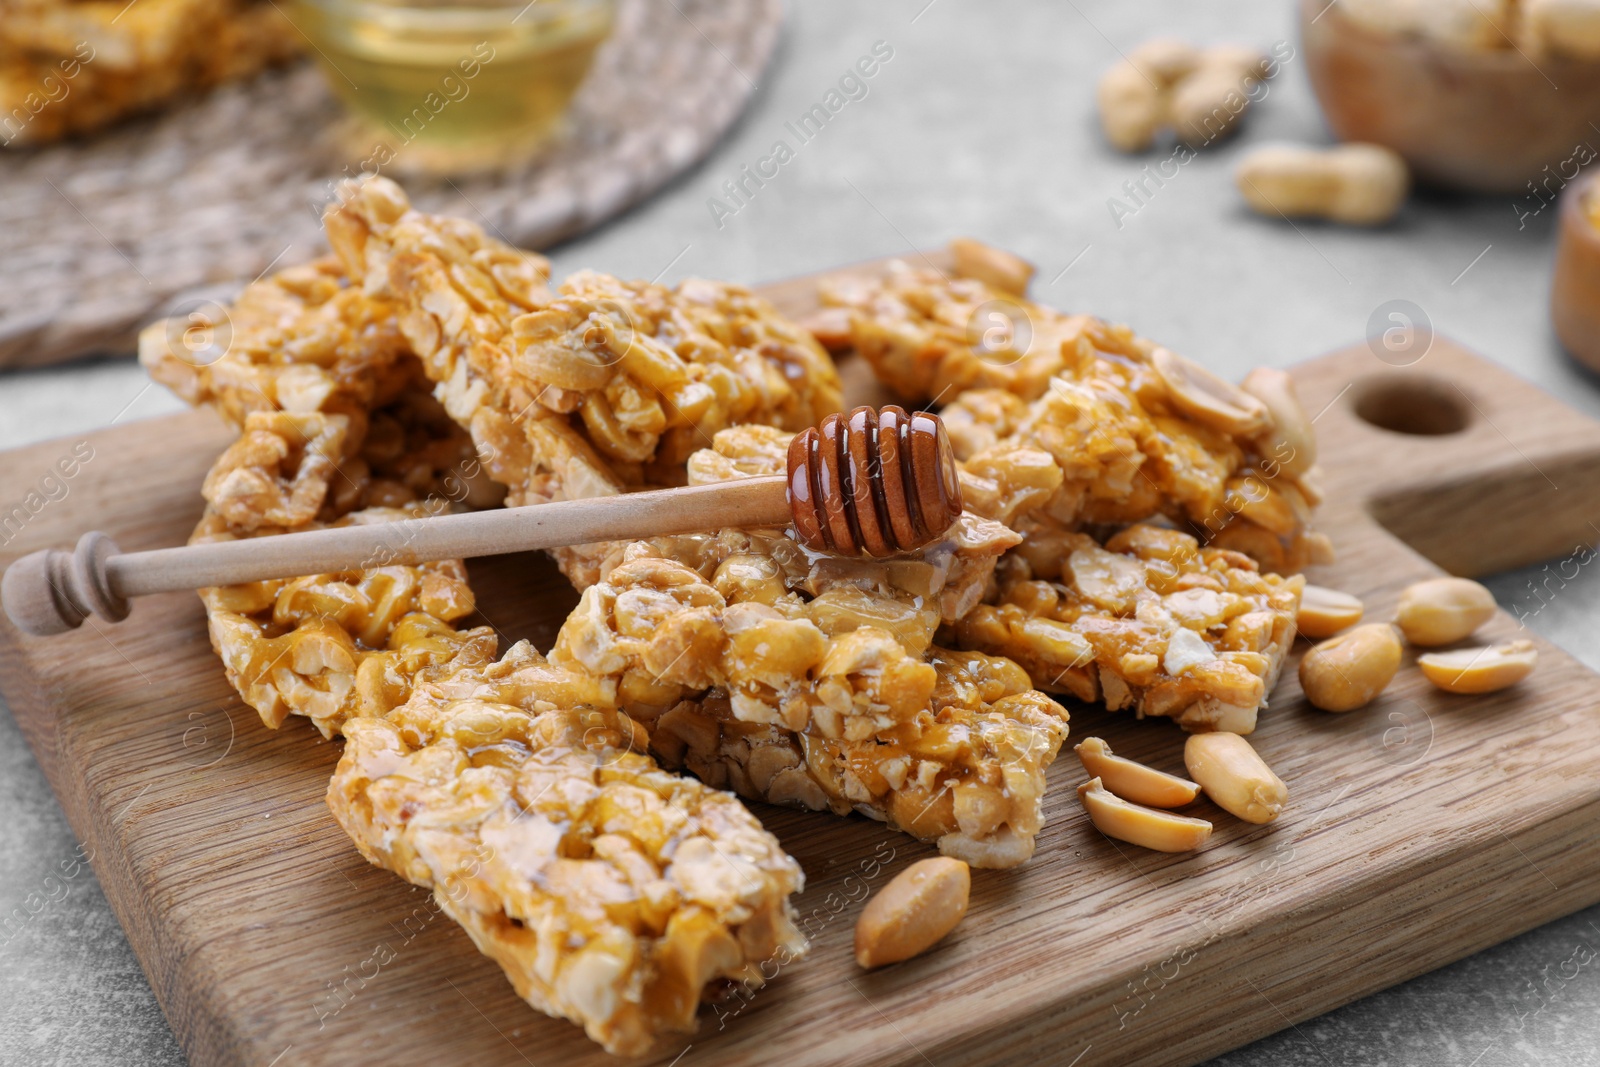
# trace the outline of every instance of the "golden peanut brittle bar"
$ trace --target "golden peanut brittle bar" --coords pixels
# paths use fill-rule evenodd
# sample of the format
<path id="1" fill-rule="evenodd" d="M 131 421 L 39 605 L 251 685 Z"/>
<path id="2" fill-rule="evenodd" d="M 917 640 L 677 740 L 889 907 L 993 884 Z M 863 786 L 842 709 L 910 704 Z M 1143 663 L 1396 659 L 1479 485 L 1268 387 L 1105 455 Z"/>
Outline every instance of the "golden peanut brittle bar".
<path id="1" fill-rule="evenodd" d="M 864 741 L 833 739 L 733 720 L 726 696 L 713 689 L 700 699 L 683 701 L 650 720 L 651 748 L 670 766 L 684 766 L 703 780 L 751 798 L 844 815 L 854 810 L 935 845 L 944 853 L 981 868 L 1008 868 L 1028 861 L 1041 826 L 1045 773 L 1068 734 L 1067 714 L 1062 707 L 1032 687 L 1025 671 L 1005 658 L 932 647 L 927 656 L 935 676 L 934 690 L 917 718 Z"/>
<path id="2" fill-rule="evenodd" d="M 338 820 L 369 859 L 434 892 L 436 900 L 503 969 L 521 997 L 543 1012 L 575 1021 L 610 1052 L 623 1056 L 647 1053 L 667 1034 L 694 1031 L 696 1008 L 709 991 L 730 980 L 760 986 L 765 961 L 787 962 L 805 952 L 788 897 L 804 887 L 801 869 L 734 796 L 660 769 L 647 754 L 645 730 L 615 711 L 580 710 L 607 698 L 596 678 L 550 666 L 524 642 L 494 663 L 425 683 L 386 719 L 353 719 L 327 799 Z"/>
<path id="3" fill-rule="evenodd" d="M 328 737 L 338 733 L 352 716 L 383 714 L 405 699 L 416 676 L 448 665 L 492 659 L 497 642 L 490 628 L 460 631 L 453 624 L 474 611 L 474 599 L 460 561 L 395 566 L 380 550 L 366 569 L 201 590 L 212 641 L 236 690 L 274 728 L 290 713 L 306 716 Z M 253 411 L 245 417 L 241 437 L 220 456 L 202 487 L 208 508 L 190 543 L 274 535 L 334 525 L 378 524 L 439 513 L 454 506 L 443 491 L 472 445 L 426 394 L 408 394 L 364 420 L 365 437 L 353 440 L 347 415 Z"/>
<path id="4" fill-rule="evenodd" d="M 398 306 L 350 286 L 336 258 L 325 257 L 308 264 L 287 268 L 246 287 L 228 308 L 207 305 L 186 316 L 158 321 L 142 330 L 139 340 L 139 357 L 148 374 L 191 405 L 212 407 L 237 428 L 252 411 L 321 412 L 362 419 L 409 387 L 427 384 L 398 326 Z"/>
<path id="5" fill-rule="evenodd" d="M 221 0 L 76 0 L 9 0 L 0 6 L 0 145 L 43 144 L 71 134 L 85 133 L 228 81 L 247 77 L 298 54 L 301 37 L 276 3 Z"/>
<path id="6" fill-rule="evenodd" d="M 1067 316 L 970 279 L 899 264 L 879 279 L 820 285 L 822 301 L 848 313 L 822 334 L 832 348 L 854 348 L 872 363 L 881 378 L 913 400 L 941 400 L 953 445 L 972 479 L 971 505 L 1027 535 L 1029 512 L 1060 528 L 1126 524 L 1163 515 L 1190 528 L 1208 544 L 1243 551 L 1271 570 L 1289 574 L 1331 555 L 1327 540 L 1307 528 L 1311 510 L 1320 499 L 1314 472 L 1314 435 L 1286 379 L 1278 372 L 1258 371 L 1242 390 L 1127 329 L 1085 315 Z M 966 327 L 989 309 L 1009 315 L 1016 328 L 986 339 Z M 1046 499 L 1040 500 L 1041 452 L 1060 469 L 1060 483 Z"/>
<path id="7" fill-rule="evenodd" d="M 1171 717 L 1188 731 L 1251 732 L 1292 643 L 1303 578 L 1262 574 L 1252 559 L 1227 549 L 1203 548 L 1187 533 L 1140 523 L 1121 530 L 1102 547 L 1085 533 L 1038 534 L 998 566 L 996 602 L 979 606 L 954 624 L 960 646 L 1003 656 L 1023 665 L 1039 688 L 1147 716 Z"/>
<path id="8" fill-rule="evenodd" d="M 669 559 L 650 541 L 629 546 L 626 560 L 590 589 L 559 635 L 550 662 L 612 682 L 618 705 L 649 726 L 652 748 L 670 766 L 684 766 L 709 783 L 749 797 L 843 814 L 859 810 L 978 866 L 1010 866 L 1029 859 L 1039 827 L 1045 772 L 1067 734 L 1067 713 L 1033 686 L 1023 668 L 998 656 L 928 646 L 939 620 L 907 613 L 891 588 L 830 584 L 810 602 L 788 586 L 757 534 L 738 544 L 732 531 L 696 547 L 671 538 Z M 843 620 L 808 608 L 841 589 L 851 590 Z M 679 561 L 694 558 L 701 571 Z"/>
<path id="9" fill-rule="evenodd" d="M 834 351 L 854 350 L 871 364 L 879 380 L 909 401 L 942 403 L 970 389 L 999 388 L 1029 400 L 1041 394 L 1051 379 L 1071 366 L 1072 352 L 1093 320 L 1084 315 L 1065 315 L 982 281 L 894 260 L 880 277 L 851 275 L 819 282 L 818 293 L 823 308 L 805 321 L 822 344 Z"/>
<path id="10" fill-rule="evenodd" d="M 830 359 L 806 332 L 782 319 L 768 304 L 739 286 L 691 279 L 672 289 L 584 271 L 566 279 L 553 294 L 545 286 L 549 265 L 540 257 L 494 242 L 470 224 L 416 212 L 393 182 L 374 178 L 341 186 L 342 200 L 324 215 L 329 238 L 349 274 L 369 295 L 390 297 L 402 305 L 401 326 L 451 415 L 470 430 L 491 476 L 509 488 L 509 505 L 612 494 L 631 488 L 682 484 L 684 462 L 719 430 L 740 423 L 772 424 L 794 431 L 812 424 L 840 405 L 840 384 Z M 552 553 L 580 588 L 595 581 L 613 546 L 590 546 Z"/>

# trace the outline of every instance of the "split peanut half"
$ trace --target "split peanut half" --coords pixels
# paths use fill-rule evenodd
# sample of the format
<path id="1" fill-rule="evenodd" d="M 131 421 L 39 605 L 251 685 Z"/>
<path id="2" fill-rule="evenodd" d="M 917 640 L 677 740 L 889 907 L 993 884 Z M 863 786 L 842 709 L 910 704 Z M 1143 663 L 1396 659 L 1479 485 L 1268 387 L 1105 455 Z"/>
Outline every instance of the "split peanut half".
<path id="1" fill-rule="evenodd" d="M 1100 778 L 1096 777 L 1078 788 L 1078 795 L 1092 822 L 1100 831 L 1110 837 L 1162 852 L 1185 852 L 1197 849 L 1208 839 L 1212 831 L 1212 824 L 1208 821 L 1134 803 L 1117 796 L 1105 788 Z"/>
<path id="2" fill-rule="evenodd" d="M 1291 378 L 1284 370 L 1259 366 L 1250 372 L 1242 382 L 1241 389 L 1262 402 L 1271 416 L 1274 427 L 1264 443 L 1268 457 L 1286 473 L 1297 476 L 1304 474 L 1314 466 L 1317 458 L 1315 433 L 1310 420 L 1300 403 Z"/>
<path id="3" fill-rule="evenodd" d="M 1537 652 L 1530 640 L 1518 640 L 1490 647 L 1465 649 L 1425 654 L 1418 658 L 1417 663 L 1425 677 L 1438 688 L 1457 694 L 1477 694 L 1494 692 L 1516 684 L 1531 674 L 1537 664 Z"/>
<path id="4" fill-rule="evenodd" d="M 1158 808 L 1177 808 L 1192 802 L 1201 790 L 1197 784 L 1126 758 L 1114 755 L 1106 741 L 1097 737 L 1088 737 L 1073 748 L 1091 778 L 1098 778 L 1110 792 L 1128 801 Z"/>
<path id="5" fill-rule="evenodd" d="M 1303 590 L 1296 620 L 1297 631 L 1306 637 L 1317 640 L 1327 638 L 1359 622 L 1365 610 L 1361 600 L 1349 594 L 1315 585 L 1307 585 Z"/>

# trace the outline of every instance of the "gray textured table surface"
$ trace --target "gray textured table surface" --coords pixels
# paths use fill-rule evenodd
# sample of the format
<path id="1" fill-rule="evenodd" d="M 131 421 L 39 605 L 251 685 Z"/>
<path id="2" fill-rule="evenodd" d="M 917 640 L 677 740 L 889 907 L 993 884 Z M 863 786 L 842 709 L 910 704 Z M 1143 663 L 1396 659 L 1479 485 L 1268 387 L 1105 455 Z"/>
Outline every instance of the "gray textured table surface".
<path id="1" fill-rule="evenodd" d="M 1038 299 L 1133 324 L 1138 330 L 1235 378 L 1257 363 L 1285 365 L 1358 340 L 1376 307 L 1398 297 L 1420 304 L 1438 329 L 1598 416 L 1600 389 L 1564 361 L 1548 329 L 1546 310 L 1554 211 L 1519 219 L 1536 201 L 1418 197 L 1393 227 L 1375 233 L 1282 224 L 1247 214 L 1232 187 L 1231 165 L 1245 147 L 1270 139 L 1325 139 L 1300 60 L 1289 61 L 1241 139 L 1204 154 L 1135 206 L 1123 188 L 1155 159 L 1118 156 L 1099 139 L 1091 106 L 1094 77 L 1124 49 L 1160 31 L 1202 41 L 1295 42 L 1291 0 L 1079 0 L 1075 3 L 927 0 L 861 5 L 842 0 L 793 4 L 785 43 L 749 114 L 706 163 L 657 199 L 601 232 L 554 251 L 558 275 L 581 266 L 671 281 L 693 274 L 757 282 L 971 234 L 1016 250 L 1039 264 Z M 0 716 L 0 915 L 21 907 L 29 918 L 0 948 L 0 1062 L 11 1064 L 181 1064 L 184 1059 L 88 866 L 67 879 L 76 843 L 8 713 Z M 1500 1065 L 1600 1063 L 1600 907 L 1274 1035 L 1214 1062 L 1232 1067 L 1263 1065 Z M 0 448 L 178 409 L 178 404 L 123 360 L 0 377 Z M 1600 580 L 1587 571 L 1532 617 L 1530 626 L 1600 668 Z M 814 139 L 799 145 L 784 124 L 810 109 L 880 40 L 894 55 Z M 717 219 L 707 202 L 784 139 L 795 157 L 733 214 Z M 1502 603 L 1536 609 L 1532 570 L 1491 582 Z M 1116 222 L 1108 203 L 1115 197 L 1138 210 Z"/>

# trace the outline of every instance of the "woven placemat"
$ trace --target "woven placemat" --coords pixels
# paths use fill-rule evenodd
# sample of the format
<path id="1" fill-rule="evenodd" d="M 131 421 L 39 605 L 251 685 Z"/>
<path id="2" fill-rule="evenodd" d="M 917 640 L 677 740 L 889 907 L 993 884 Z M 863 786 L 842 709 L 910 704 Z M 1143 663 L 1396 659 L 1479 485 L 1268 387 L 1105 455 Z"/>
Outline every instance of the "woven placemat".
<path id="1" fill-rule="evenodd" d="M 304 63 L 215 93 L 180 109 L 127 124 L 90 140 L 33 150 L 0 152 L 0 368 L 47 364 L 94 352 L 130 351 L 139 326 L 207 299 L 224 299 L 265 270 L 304 261 L 326 249 L 318 216 L 352 157 L 337 147 L 342 115 L 317 69 Z M 621 0 L 615 29 L 573 106 L 570 134 L 541 159 L 511 173 L 449 180 L 401 179 L 418 208 L 470 218 L 513 243 L 537 249 L 596 225 L 634 205 L 701 158 L 742 111 L 773 52 L 783 15 L 780 0 Z"/>

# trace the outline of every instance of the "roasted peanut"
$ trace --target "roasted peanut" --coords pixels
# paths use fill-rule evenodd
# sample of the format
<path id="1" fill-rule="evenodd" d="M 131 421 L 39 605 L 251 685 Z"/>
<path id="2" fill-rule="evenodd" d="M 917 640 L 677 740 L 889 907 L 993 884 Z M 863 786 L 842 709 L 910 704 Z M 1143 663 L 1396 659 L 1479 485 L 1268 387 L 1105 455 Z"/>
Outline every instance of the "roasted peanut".
<path id="1" fill-rule="evenodd" d="M 1237 185 L 1249 205 L 1259 213 L 1273 217 L 1313 217 L 1353 225 L 1379 225 L 1395 217 L 1409 190 L 1409 174 L 1401 157 L 1390 149 L 1370 144 L 1347 144 L 1328 149 L 1283 144 L 1266 146 L 1249 153 L 1241 162 L 1236 173 Z"/>
<path id="2" fill-rule="evenodd" d="M 1200 62 L 1202 57 L 1201 51 L 1191 44 L 1175 38 L 1153 38 L 1138 45 L 1127 54 L 1127 61 L 1149 75 L 1160 85 L 1169 86 L 1192 72 Z"/>
<path id="3" fill-rule="evenodd" d="M 1271 822 L 1279 815 L 1287 799 L 1287 786 L 1265 763 L 1245 738 L 1235 734 L 1215 732 L 1190 735 L 1186 742 L 1184 756 L 1185 764 L 1191 776 L 1210 799 L 1225 810 L 1248 822 L 1260 824 Z"/>
<path id="4" fill-rule="evenodd" d="M 856 960 L 862 968 L 871 968 L 910 959 L 928 949 L 956 927 L 967 911 L 970 889 L 970 869 L 965 862 L 947 857 L 919 860 L 895 877 L 867 903 L 856 925 L 854 946 Z"/>
<path id="5" fill-rule="evenodd" d="M 1396 623 L 1407 640 L 1415 645 L 1429 647 L 1452 643 L 1467 638 L 1493 616 L 1497 606 L 1492 593 L 1480 583 L 1464 578 L 1446 577 L 1415 583 L 1402 591 L 1397 611 Z"/>
<path id="6" fill-rule="evenodd" d="M 1265 405 L 1274 425 L 1264 441 L 1266 457 L 1286 473 L 1297 476 L 1303 475 L 1315 465 L 1317 453 L 1314 429 L 1299 400 L 1291 378 L 1286 372 L 1276 368 L 1258 367 L 1250 372 L 1240 385 L 1243 391 L 1255 397 Z"/>
<path id="7" fill-rule="evenodd" d="M 1105 788 L 1117 796 L 1136 803 L 1159 808 L 1176 808 L 1192 802 L 1198 794 L 1199 786 L 1194 783 L 1129 759 L 1114 755 L 1105 741 L 1096 737 L 1089 737 L 1074 747 L 1087 773 L 1104 783 Z"/>
<path id="8" fill-rule="evenodd" d="M 1305 695 L 1314 706 L 1326 711 L 1345 712 L 1365 706 L 1387 686 L 1397 672 L 1402 656 L 1402 647 L 1393 627 L 1385 622 L 1359 626 L 1319 643 L 1306 653 L 1300 664 L 1299 677 Z"/>
<path id="9" fill-rule="evenodd" d="M 1424 40 L 1430 44 L 1465 50 L 1508 48 L 1512 43 L 1518 4 L 1527 4 L 1531 0 L 1342 0 L 1339 4 L 1343 17 L 1376 34 Z"/>
<path id="10" fill-rule="evenodd" d="M 970 238 L 957 238 L 950 241 L 949 248 L 954 258 L 956 275 L 981 281 L 995 289 L 1019 297 L 1025 296 L 1035 269 L 1033 265 L 1012 253 L 995 248 Z"/>
<path id="11" fill-rule="evenodd" d="M 1199 848 L 1210 836 L 1212 824 L 1205 820 L 1133 803 L 1115 795 L 1105 788 L 1100 778 L 1096 777 L 1078 788 L 1078 795 L 1096 828 L 1108 836 L 1161 852 L 1185 852 Z"/>
<path id="12" fill-rule="evenodd" d="M 1102 75 L 1097 88 L 1097 102 L 1103 131 L 1112 145 L 1124 152 L 1139 152 L 1149 148 L 1166 120 L 1165 89 L 1154 77 L 1131 62 L 1126 60 L 1111 67 Z"/>
<path id="13" fill-rule="evenodd" d="M 1250 104 L 1252 86 L 1268 76 L 1271 64 L 1256 49 L 1225 45 L 1203 50 L 1173 39 L 1155 39 L 1140 45 L 1102 76 L 1096 93 L 1103 129 L 1112 144 L 1123 151 L 1134 152 L 1148 149 L 1162 129 L 1171 126 L 1190 147 L 1202 147 L 1231 133 Z"/>
<path id="14" fill-rule="evenodd" d="M 1457 694 L 1474 694 L 1494 692 L 1516 684 L 1531 674 L 1537 663 L 1537 652 L 1530 640 L 1518 640 L 1494 646 L 1424 654 L 1418 658 L 1418 665 L 1425 677 L 1438 688 Z"/>
<path id="15" fill-rule="evenodd" d="M 1359 599 L 1346 593 L 1314 585 L 1307 585 L 1303 590 L 1296 622 L 1298 632 L 1306 637 L 1321 640 L 1359 622 L 1365 608 Z"/>
<path id="16" fill-rule="evenodd" d="M 1188 416 L 1213 428 L 1232 435 L 1250 435 L 1268 426 L 1270 416 L 1266 405 L 1255 397 L 1196 363 L 1158 346 L 1152 353 L 1151 361 L 1174 406 Z"/>
<path id="17" fill-rule="evenodd" d="M 1170 119 L 1180 138 L 1191 147 L 1198 148 L 1226 137 L 1236 129 L 1251 102 L 1250 89 L 1265 76 L 1266 59 L 1254 50 L 1221 46 L 1204 52 L 1197 67 L 1174 86 L 1169 107 Z"/>
<path id="18" fill-rule="evenodd" d="M 1582 60 L 1600 60 L 1600 4 L 1592 0 L 1521 0 L 1523 48 L 1534 54 L 1559 54 Z"/>

